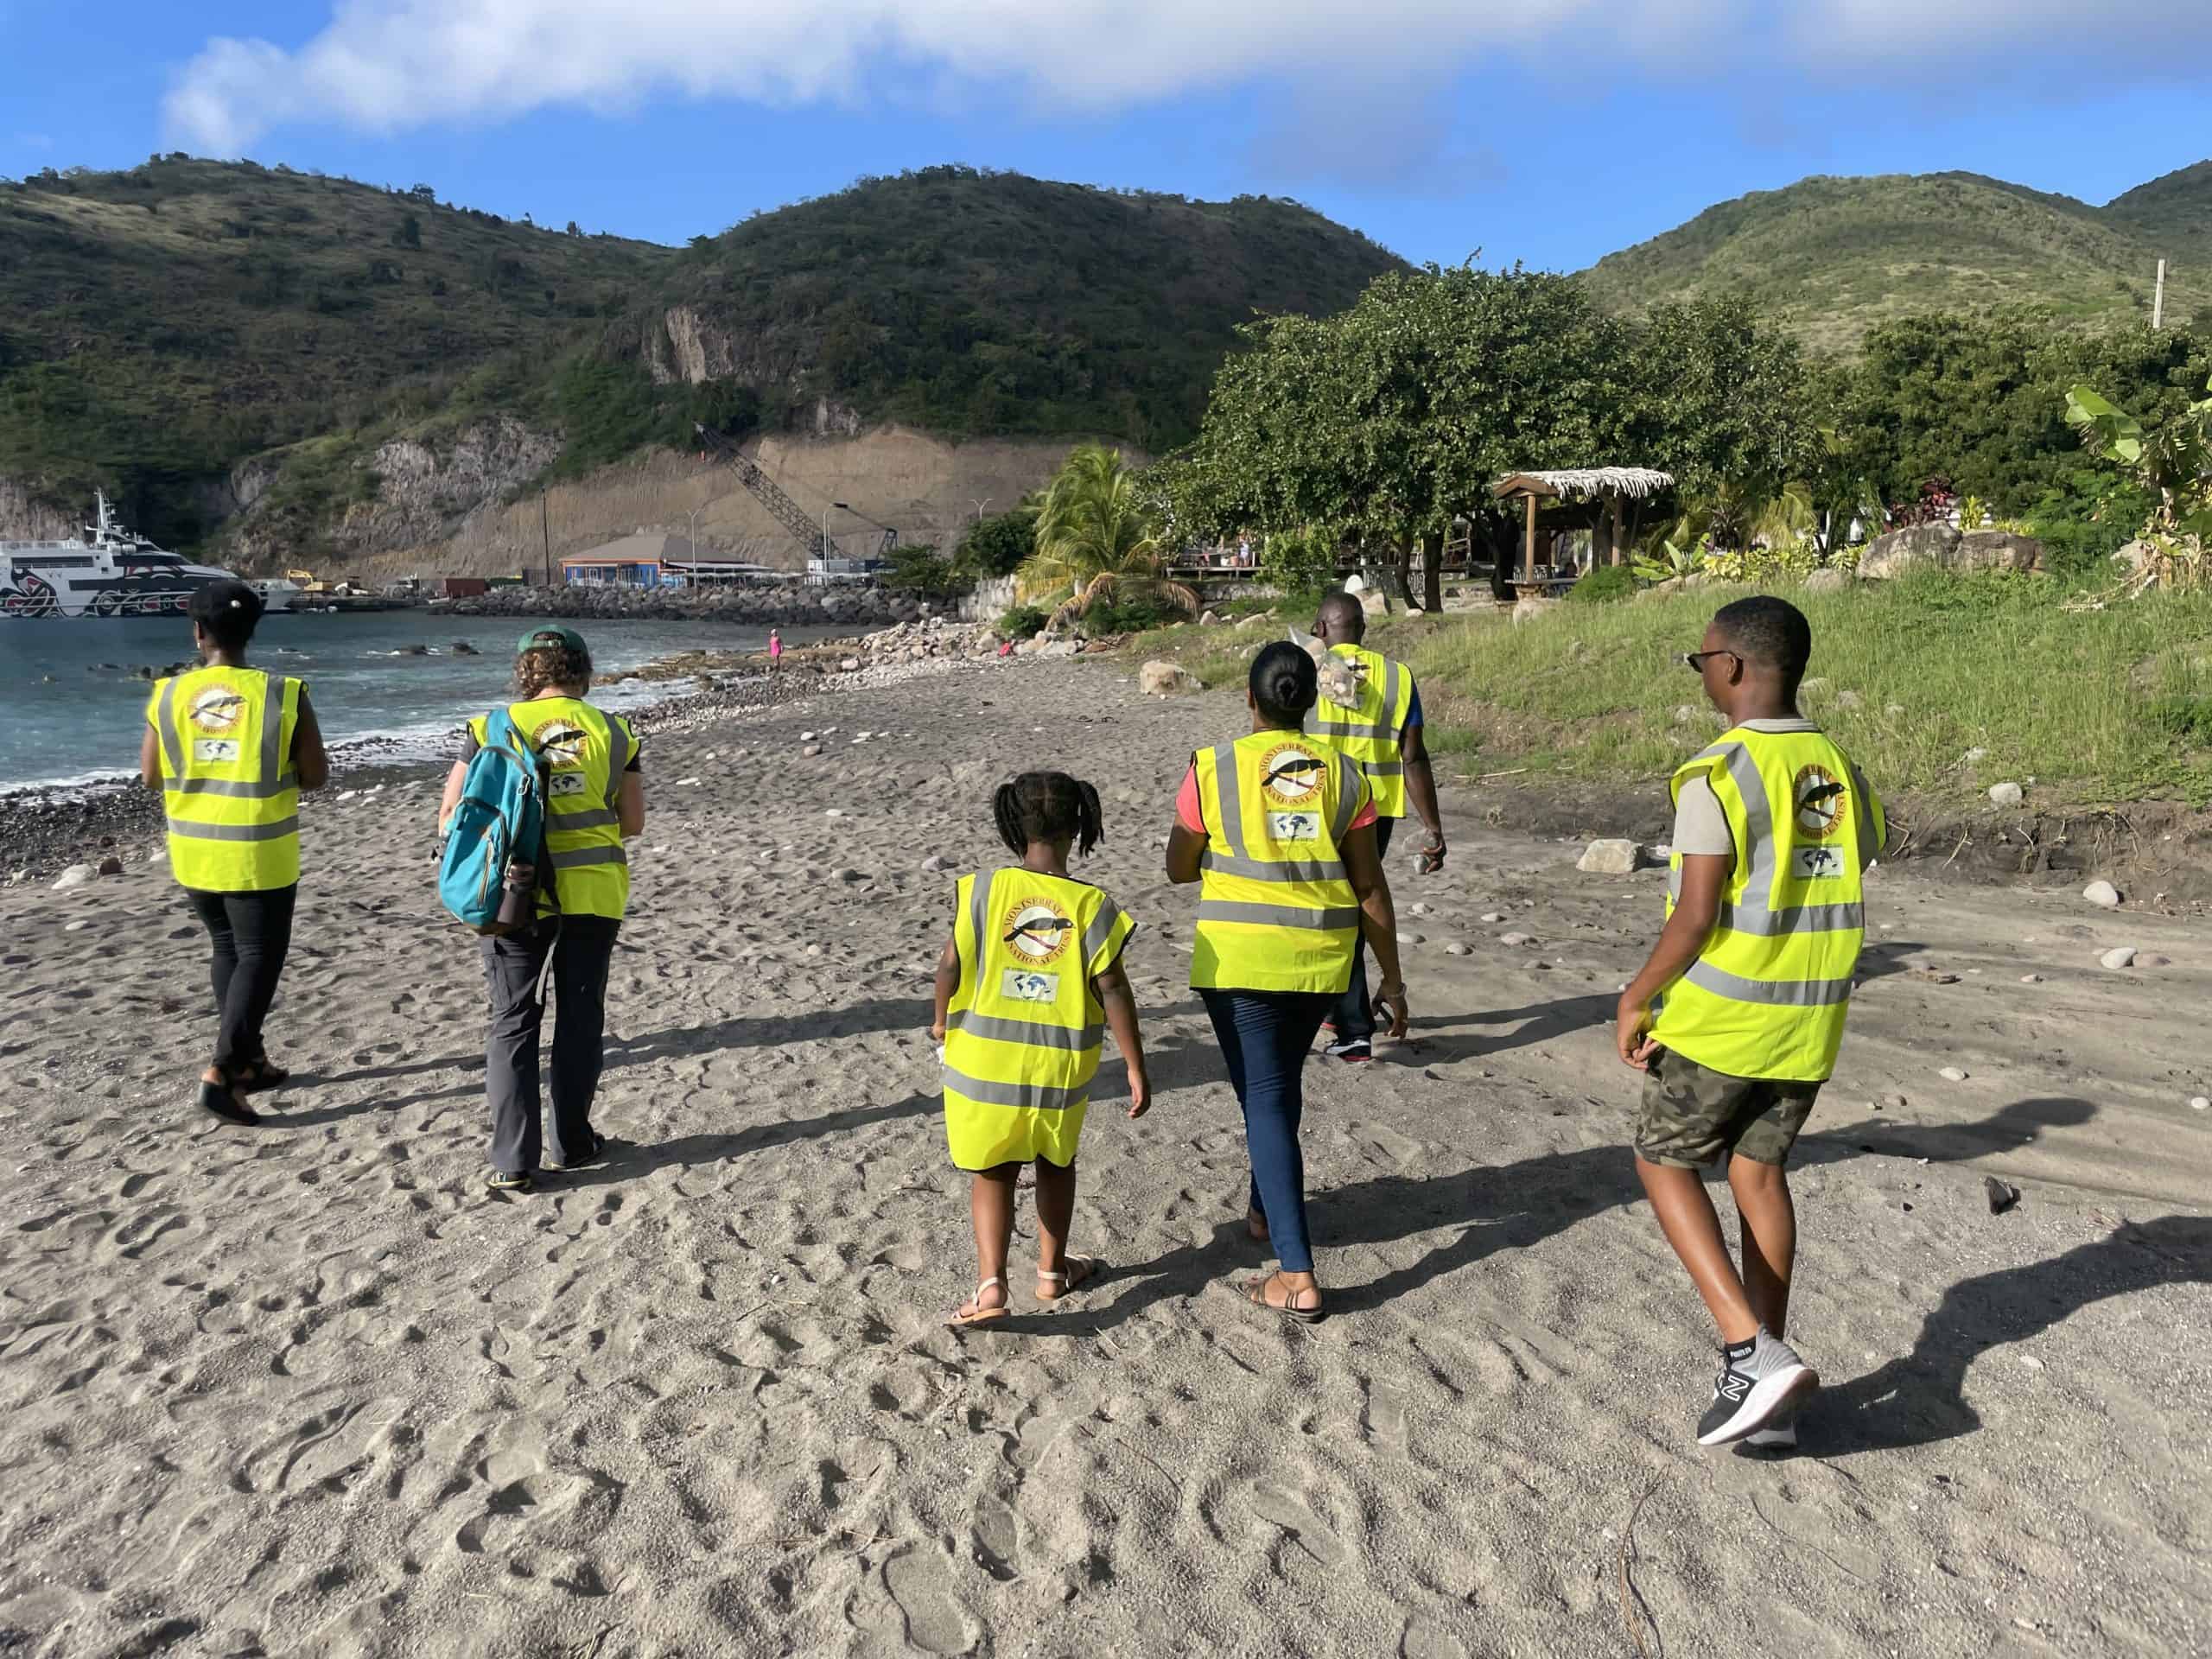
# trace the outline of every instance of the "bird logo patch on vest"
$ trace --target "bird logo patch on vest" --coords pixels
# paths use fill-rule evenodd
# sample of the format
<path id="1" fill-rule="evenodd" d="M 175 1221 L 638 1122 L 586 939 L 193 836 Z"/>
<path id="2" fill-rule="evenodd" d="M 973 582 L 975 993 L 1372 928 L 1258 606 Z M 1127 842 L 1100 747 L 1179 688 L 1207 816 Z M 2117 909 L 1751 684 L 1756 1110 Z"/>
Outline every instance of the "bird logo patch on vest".
<path id="1" fill-rule="evenodd" d="M 1267 812 L 1269 837 L 1277 842 L 1312 842 L 1319 840 L 1324 784 L 1330 763 L 1298 741 L 1287 741 L 1269 751 L 1262 760 L 1261 773 L 1262 791 L 1268 804 L 1281 809 Z"/>
<path id="2" fill-rule="evenodd" d="M 227 685 L 215 683 L 206 688 L 192 701 L 188 715 L 198 729 L 219 735 L 232 731 L 244 717 L 247 706 L 246 698 Z"/>
<path id="3" fill-rule="evenodd" d="M 1063 957 L 1076 933 L 1076 922 L 1047 899 L 1028 899 L 1012 906 L 1002 919 L 1001 943 L 1008 947 L 1020 965 L 1002 971 L 1000 994 L 1010 1001 L 1051 1004 L 1058 999 L 1059 975 L 1040 971 Z"/>
<path id="4" fill-rule="evenodd" d="M 1846 818 L 1848 790 L 1846 785 L 1834 777 L 1827 769 L 1816 763 L 1802 767 L 1794 779 L 1792 792 L 1796 828 L 1802 836 L 1822 841 L 1832 839 L 1840 831 Z"/>
<path id="5" fill-rule="evenodd" d="M 574 768 L 582 766 L 584 749 L 590 734 L 581 727 L 556 720 L 538 729 L 533 741 L 554 769 Z"/>

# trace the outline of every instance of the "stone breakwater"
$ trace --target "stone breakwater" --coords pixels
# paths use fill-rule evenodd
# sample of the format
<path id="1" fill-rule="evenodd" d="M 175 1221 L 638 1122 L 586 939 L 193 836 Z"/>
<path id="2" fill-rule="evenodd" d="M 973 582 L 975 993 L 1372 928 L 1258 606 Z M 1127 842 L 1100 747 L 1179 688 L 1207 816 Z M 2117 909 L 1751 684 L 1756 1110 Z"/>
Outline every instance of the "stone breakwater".
<path id="1" fill-rule="evenodd" d="M 691 621 L 720 620 L 759 626 L 860 626 L 916 621 L 925 616 L 925 605 L 911 596 L 864 583 L 821 587 L 793 582 L 730 583 L 689 589 L 645 589 L 607 585 L 494 588 L 486 594 L 442 602 L 438 608 L 455 616 L 582 619 L 604 618 Z"/>

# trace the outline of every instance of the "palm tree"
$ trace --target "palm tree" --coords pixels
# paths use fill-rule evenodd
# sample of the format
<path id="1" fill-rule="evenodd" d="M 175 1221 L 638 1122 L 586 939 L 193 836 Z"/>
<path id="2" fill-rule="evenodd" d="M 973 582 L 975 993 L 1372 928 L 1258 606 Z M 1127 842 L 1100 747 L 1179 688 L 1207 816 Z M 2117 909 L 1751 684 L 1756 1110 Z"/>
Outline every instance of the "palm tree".
<path id="1" fill-rule="evenodd" d="M 1195 591 L 1167 579 L 1157 524 L 1136 493 L 1135 476 L 1118 452 L 1090 443 L 1073 449 L 1046 491 L 1035 524 L 1035 551 L 1016 572 L 1017 594 L 1025 601 L 1065 597 L 1047 624 L 1054 631 L 1085 613 L 1096 602 L 1116 596 L 1147 601 L 1189 613 L 1198 608 Z"/>

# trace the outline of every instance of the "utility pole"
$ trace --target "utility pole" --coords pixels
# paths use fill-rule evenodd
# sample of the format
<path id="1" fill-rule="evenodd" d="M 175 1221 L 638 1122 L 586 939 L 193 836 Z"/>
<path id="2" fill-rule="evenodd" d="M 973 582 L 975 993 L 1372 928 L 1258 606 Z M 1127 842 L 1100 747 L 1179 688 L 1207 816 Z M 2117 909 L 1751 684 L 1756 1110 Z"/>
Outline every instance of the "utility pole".
<path id="1" fill-rule="evenodd" d="M 2162 327 L 2163 315 L 2163 297 L 2166 270 L 2166 261 L 2162 257 L 2158 263 L 2152 326 L 2154 331 Z"/>

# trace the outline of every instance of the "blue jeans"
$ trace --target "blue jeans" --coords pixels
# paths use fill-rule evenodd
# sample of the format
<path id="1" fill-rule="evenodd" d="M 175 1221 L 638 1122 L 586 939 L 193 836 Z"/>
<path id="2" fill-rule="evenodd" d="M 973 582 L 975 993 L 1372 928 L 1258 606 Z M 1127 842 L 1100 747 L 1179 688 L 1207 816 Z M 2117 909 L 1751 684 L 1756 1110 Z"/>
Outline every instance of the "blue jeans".
<path id="1" fill-rule="evenodd" d="M 1199 994 L 1210 1016 L 1244 1116 L 1251 1167 L 1250 1206 L 1266 1222 L 1283 1272 L 1312 1272 L 1313 1263 L 1306 1221 L 1303 1160 L 1299 1141 L 1304 1064 L 1315 1036 L 1337 999 L 1332 994 L 1201 989 Z"/>
<path id="2" fill-rule="evenodd" d="M 1345 993 L 1336 1001 L 1331 1017 L 1338 1042 L 1373 1039 L 1375 1024 L 1366 972 L 1366 942 L 1363 920 L 1356 949 L 1351 982 Z M 1377 861 L 1386 857 L 1397 819 L 1382 817 L 1376 824 Z"/>

